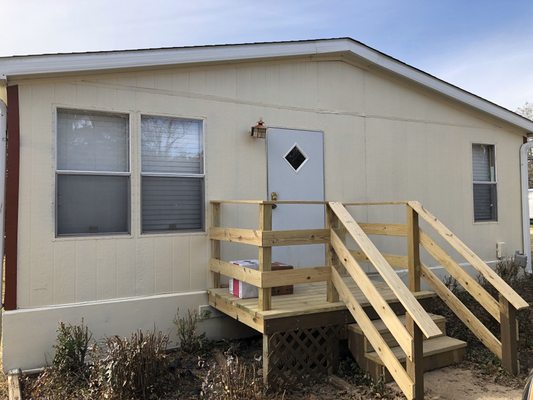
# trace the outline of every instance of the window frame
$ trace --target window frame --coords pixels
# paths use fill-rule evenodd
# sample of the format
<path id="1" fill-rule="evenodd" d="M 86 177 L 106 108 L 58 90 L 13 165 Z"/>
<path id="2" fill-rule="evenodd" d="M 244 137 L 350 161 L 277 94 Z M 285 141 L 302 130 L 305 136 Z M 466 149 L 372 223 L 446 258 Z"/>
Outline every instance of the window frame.
<path id="1" fill-rule="evenodd" d="M 139 149 L 136 156 L 138 166 L 139 186 L 139 218 L 138 227 L 140 236 L 148 236 L 153 237 L 159 235 L 164 236 L 206 233 L 206 151 L 205 118 L 197 117 L 190 117 L 181 115 L 158 113 L 139 112 L 137 120 L 138 132 L 137 145 Z M 200 143 L 201 145 L 202 155 L 200 164 L 202 173 L 198 174 L 186 173 L 152 172 L 144 172 L 142 165 L 142 140 L 143 136 L 142 127 L 142 117 L 165 118 L 188 121 L 194 121 L 200 123 L 201 133 Z M 143 231 L 143 206 L 142 202 L 143 194 L 143 177 L 151 177 L 174 178 L 193 178 L 201 180 L 201 196 L 202 200 L 200 208 L 201 227 L 197 229 L 156 230 L 152 231 Z"/>
<path id="2" fill-rule="evenodd" d="M 472 201 L 472 209 L 473 213 L 472 218 L 474 224 L 499 223 L 499 210 L 498 201 L 499 197 L 498 190 L 498 182 L 497 159 L 497 147 L 495 143 L 475 142 L 471 142 L 471 161 Z M 494 187 L 495 196 L 496 198 L 494 210 L 494 218 L 491 219 L 481 220 L 476 219 L 475 208 L 475 204 L 474 187 L 477 185 L 485 185 Z M 489 181 L 478 181 L 474 180 L 473 165 L 474 167 L 474 146 L 486 146 L 492 149 L 492 154 L 494 166 L 494 170 L 493 179 Z"/>
<path id="3" fill-rule="evenodd" d="M 131 114 L 126 111 L 112 110 L 99 108 L 85 107 L 77 107 L 58 105 L 53 107 L 54 143 L 54 207 L 55 239 L 79 238 L 110 237 L 116 236 L 121 237 L 132 237 L 132 132 L 132 121 Z M 105 171 L 63 170 L 58 168 L 59 154 L 59 140 L 58 124 L 59 122 L 58 113 L 63 110 L 73 112 L 82 112 L 124 117 L 127 122 L 127 141 L 128 139 L 127 152 L 128 160 L 127 167 L 128 171 Z M 59 225 L 58 198 L 58 184 L 59 176 L 66 176 L 64 175 L 79 176 L 114 176 L 127 177 L 128 188 L 127 195 L 127 230 L 123 232 L 70 233 L 62 234 L 58 232 Z"/>

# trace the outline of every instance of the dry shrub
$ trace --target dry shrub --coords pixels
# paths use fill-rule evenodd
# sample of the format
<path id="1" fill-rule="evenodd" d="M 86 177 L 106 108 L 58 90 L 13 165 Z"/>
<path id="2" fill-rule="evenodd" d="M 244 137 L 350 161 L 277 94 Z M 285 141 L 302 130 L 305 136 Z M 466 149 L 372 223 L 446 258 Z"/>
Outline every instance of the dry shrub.
<path id="1" fill-rule="evenodd" d="M 82 318 L 81 325 L 76 325 L 66 324 L 62 322 L 58 325 L 56 344 L 53 346 L 55 350 L 55 355 L 51 367 L 46 368 L 35 380 L 26 380 L 27 384 L 25 390 L 26 394 L 25 398 L 32 399 L 67 399 L 71 398 L 82 399 L 89 398 L 90 394 L 89 390 L 90 366 L 86 364 L 86 359 L 92 335 Z"/>
<path id="2" fill-rule="evenodd" d="M 176 325 L 179 344 L 179 349 L 185 353 L 189 354 L 200 355 L 205 354 L 209 347 L 209 342 L 206 337 L 205 333 L 198 333 L 198 323 L 203 319 L 198 313 L 187 310 L 187 314 L 183 317 L 179 316 L 179 310 L 174 320 L 174 324 Z"/>
<path id="3" fill-rule="evenodd" d="M 144 333 L 138 330 L 128 338 L 122 338 L 118 336 L 107 338 L 102 346 L 98 351 L 94 367 L 94 376 L 92 381 L 93 389 L 99 393 L 101 397 L 109 399 L 144 399 L 155 398 L 162 393 L 165 382 L 169 377 L 168 359 L 166 353 L 168 342 L 168 337 L 160 332 L 154 332 Z"/>
<path id="4" fill-rule="evenodd" d="M 238 357 L 230 356 L 225 357 L 218 357 L 218 361 L 211 366 L 202 384 L 202 398 L 209 400 L 257 400 L 264 399 L 264 387 L 262 379 L 255 365 L 247 365 L 241 361 Z"/>
<path id="5" fill-rule="evenodd" d="M 57 330 L 57 334 L 56 345 L 54 345 L 55 353 L 52 366 L 59 374 L 72 379 L 76 379 L 82 377 L 86 377 L 88 370 L 86 362 L 86 358 L 92 335 L 82 318 L 81 325 L 67 325 L 61 322 Z"/>

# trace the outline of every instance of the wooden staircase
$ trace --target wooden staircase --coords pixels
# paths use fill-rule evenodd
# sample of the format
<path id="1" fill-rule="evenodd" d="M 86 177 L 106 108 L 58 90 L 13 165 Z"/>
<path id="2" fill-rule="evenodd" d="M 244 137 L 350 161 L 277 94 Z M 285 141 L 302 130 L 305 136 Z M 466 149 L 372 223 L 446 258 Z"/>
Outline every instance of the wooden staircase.
<path id="1" fill-rule="evenodd" d="M 439 220 L 417 201 L 360 203 L 243 200 L 239 201 L 212 201 L 212 226 L 209 231 L 213 256 L 210 263 L 215 288 L 220 288 L 220 274 L 251 284 L 259 289 L 256 302 L 229 303 L 210 301 L 215 307 L 263 333 L 263 356 L 264 381 L 268 381 L 272 337 L 279 332 L 343 324 L 352 319 L 357 323 L 349 327 L 350 348 L 358 363 L 376 379 L 394 380 L 409 400 L 422 400 L 424 396 L 424 371 L 444 366 L 462 360 L 466 343 L 443 335 L 445 322 L 442 317 L 428 314 L 417 299 L 422 280 L 485 346 L 501 360 L 503 368 L 515 375 L 518 371 L 516 312 L 530 306 L 504 280 Z M 326 229 L 272 230 L 272 209 L 279 204 L 308 205 L 324 204 L 327 217 Z M 326 265 L 272 272 L 272 246 L 326 244 Z M 312 307 L 293 298 L 290 302 L 291 320 L 279 303 L 272 302 L 272 288 L 287 285 L 311 284 L 317 282 L 326 282 L 326 294 L 321 303 Z M 500 332 L 491 332 L 442 281 L 428 263 L 435 261 L 499 323 Z M 229 203 L 259 205 L 259 229 L 228 228 L 220 226 L 220 205 Z M 257 246 L 259 267 L 255 271 L 220 260 L 220 241 Z M 348 209 L 352 207 L 381 207 L 404 207 L 406 215 L 405 223 L 357 222 Z M 404 238 L 406 243 L 405 254 L 390 254 L 380 251 L 369 237 L 374 235 Z M 489 292 L 462 267 L 461 261 L 467 262 L 494 289 Z M 402 282 L 395 269 L 407 271 L 407 282 Z M 404 310 L 405 316 L 397 316 L 398 309 Z M 372 271 L 374 279 L 370 278 L 368 267 Z M 421 249 L 427 253 L 421 258 Z"/>
<path id="2" fill-rule="evenodd" d="M 407 250 L 406 265 L 408 273 L 407 286 L 393 270 L 400 259 L 396 256 L 382 253 L 369 238 L 363 224 L 359 225 L 347 209 L 350 203 L 329 202 L 327 219 L 330 230 L 330 244 L 327 250 L 327 260 L 331 268 L 331 281 L 328 287 L 328 301 L 343 301 L 357 323 L 349 329 L 350 348 L 359 365 L 375 379 L 394 380 L 409 400 L 420 400 L 424 398 L 424 371 L 439 368 L 460 361 L 464 355 L 466 343 L 456 339 L 445 336 L 442 317 L 428 314 L 413 295 L 421 289 L 421 277 L 425 280 L 443 301 L 480 340 L 483 344 L 501 359 L 504 367 L 513 374 L 518 371 L 516 311 L 528 307 L 527 303 L 485 263 L 434 216 L 417 202 L 406 202 L 406 224 L 402 226 L 392 224 L 379 226 L 380 233 L 389 230 L 391 235 L 404 235 L 407 239 Z M 476 317 L 442 282 L 429 267 L 422 262 L 420 255 L 421 246 L 440 263 L 501 325 L 500 340 L 482 324 Z M 498 301 L 488 293 L 475 279 L 468 275 L 454 259 L 425 232 L 419 226 L 419 217 L 433 229 L 436 234 L 470 263 L 499 293 Z M 392 291 L 405 310 L 404 317 L 398 317 L 384 300 L 362 267 L 360 261 L 369 262 Z M 358 286 L 373 307 L 380 320 L 371 320 L 351 292 L 344 279 L 347 275 Z M 349 249 L 347 239 L 351 240 L 359 249 Z"/>
<path id="3" fill-rule="evenodd" d="M 446 336 L 446 319 L 440 315 L 430 314 L 429 315 L 441 331 L 441 335 L 424 340 L 423 345 L 423 370 L 428 371 L 434 369 L 442 368 L 459 362 L 463 359 L 466 347 L 466 342 Z M 364 334 L 363 330 L 356 324 L 352 324 L 348 326 L 348 342 L 349 348 L 354 358 L 361 368 L 368 373 L 375 382 L 381 381 L 388 382 L 393 380 L 385 365 Z M 383 338 L 401 364 L 406 367 L 406 358 L 405 354 L 382 320 L 372 320 L 374 326 Z M 399 318 L 401 322 L 405 324 L 405 315 Z"/>

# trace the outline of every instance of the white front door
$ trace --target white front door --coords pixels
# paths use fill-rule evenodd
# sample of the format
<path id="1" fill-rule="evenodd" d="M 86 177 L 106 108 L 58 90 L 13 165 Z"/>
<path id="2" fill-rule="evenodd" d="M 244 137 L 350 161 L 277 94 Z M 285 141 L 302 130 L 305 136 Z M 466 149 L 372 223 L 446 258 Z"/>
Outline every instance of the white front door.
<path id="1" fill-rule="evenodd" d="M 309 131 L 274 128 L 269 128 L 266 135 L 267 141 L 268 200 L 274 192 L 278 200 L 291 200 L 324 201 L 324 162 L 323 133 L 318 131 Z M 273 230 L 316 229 L 324 229 L 324 205 L 286 205 L 282 204 L 273 209 Z M 281 246 L 272 248 L 272 260 L 289 264 L 295 267 L 325 265 L 325 245 L 300 245 L 298 246 Z"/>

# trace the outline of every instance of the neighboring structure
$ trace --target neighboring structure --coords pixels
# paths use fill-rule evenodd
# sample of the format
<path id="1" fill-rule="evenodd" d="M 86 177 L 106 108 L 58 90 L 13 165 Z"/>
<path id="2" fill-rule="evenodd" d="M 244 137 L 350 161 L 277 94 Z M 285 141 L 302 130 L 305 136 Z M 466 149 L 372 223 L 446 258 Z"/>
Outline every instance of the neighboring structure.
<path id="1" fill-rule="evenodd" d="M 97 337 L 156 327 L 168 333 L 176 310 L 197 309 L 208 304 L 210 243 L 206 232 L 209 200 L 268 198 L 267 175 L 272 176 L 273 161 L 267 166 L 265 142 L 250 136 L 250 127 L 262 118 L 267 126 L 292 136 L 283 156 L 295 171 L 312 159 L 324 156 L 315 174 L 326 200 L 342 201 L 420 200 L 487 262 L 518 251 L 529 252 L 523 230 L 521 175 L 519 153 L 528 133 L 533 132 L 533 122 L 350 39 L 326 40 L 0 58 L 0 70 L 7 88 L 8 124 L 6 231 L 6 287 L 3 320 L 4 369 L 43 366 L 54 340 L 58 320 L 77 323 L 83 318 Z M 235 335 L 238 323 L 215 314 L 204 326 L 211 336 Z M 312 152 L 298 146 L 298 137 L 306 131 L 323 132 Z M 240 212 L 231 214 L 227 223 L 247 225 L 253 216 Z M 245 248 L 230 254 L 221 249 L 226 259 L 244 258 L 253 255 Z M 405 216 L 389 214 L 388 221 Z"/>

